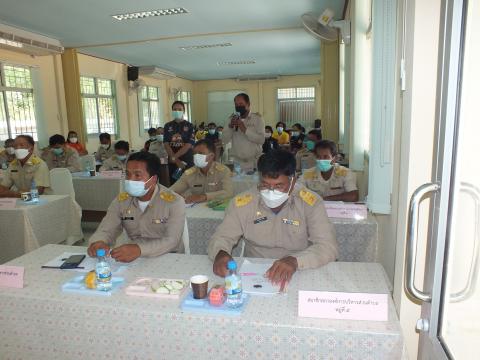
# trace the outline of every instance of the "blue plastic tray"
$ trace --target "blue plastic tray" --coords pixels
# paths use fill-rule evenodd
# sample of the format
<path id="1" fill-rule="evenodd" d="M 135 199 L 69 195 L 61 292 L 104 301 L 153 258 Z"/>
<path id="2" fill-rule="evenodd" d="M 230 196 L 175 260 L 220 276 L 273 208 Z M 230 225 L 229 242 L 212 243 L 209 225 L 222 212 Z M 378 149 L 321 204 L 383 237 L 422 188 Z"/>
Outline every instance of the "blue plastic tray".
<path id="1" fill-rule="evenodd" d="M 39 201 L 37 202 L 28 201 L 24 201 L 21 199 L 17 199 L 17 206 L 20 205 L 39 205 L 48 203 L 47 199 L 45 199 L 39 198 Z"/>
<path id="2" fill-rule="evenodd" d="M 242 306 L 238 308 L 229 308 L 224 304 L 221 306 L 214 306 L 209 304 L 208 298 L 202 299 L 193 299 L 193 293 L 190 291 L 181 302 L 180 307 L 183 311 L 201 313 L 205 313 L 227 315 L 241 315 L 246 307 L 248 303 L 250 296 L 244 293 L 242 294 L 243 302 Z"/>
<path id="3" fill-rule="evenodd" d="M 82 276 L 77 276 L 64 283 L 61 288 L 63 292 L 67 292 L 83 294 L 99 296 L 111 296 L 113 292 L 114 292 L 120 288 L 124 281 L 124 278 L 120 277 L 112 277 L 112 287 L 111 291 L 103 291 L 94 289 L 90 289 L 85 286 L 84 281 L 84 275 L 80 275 Z"/>

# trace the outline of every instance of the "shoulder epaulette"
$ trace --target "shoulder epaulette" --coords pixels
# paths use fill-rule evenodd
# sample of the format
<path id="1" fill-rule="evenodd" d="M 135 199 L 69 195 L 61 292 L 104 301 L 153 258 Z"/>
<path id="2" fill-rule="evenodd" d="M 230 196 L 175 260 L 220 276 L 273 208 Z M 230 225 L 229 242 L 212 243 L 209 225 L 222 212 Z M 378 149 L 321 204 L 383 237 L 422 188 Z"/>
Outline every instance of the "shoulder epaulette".
<path id="1" fill-rule="evenodd" d="M 227 169 L 228 169 L 225 165 L 218 163 L 217 162 L 215 169 L 216 167 L 216 170 L 224 172 L 222 171 L 225 171 Z"/>
<path id="2" fill-rule="evenodd" d="M 242 207 L 249 204 L 252 200 L 253 198 L 252 194 L 246 193 L 248 194 L 239 195 L 235 197 L 235 206 L 238 207 Z"/>
<path id="3" fill-rule="evenodd" d="M 317 200 L 317 196 L 313 193 L 305 188 L 301 190 L 300 189 L 299 195 L 301 199 L 309 205 L 312 206 L 316 203 Z"/>
<path id="4" fill-rule="evenodd" d="M 173 193 L 165 191 L 161 191 L 163 192 L 160 192 L 160 198 L 165 201 L 168 202 L 173 202 L 176 198 L 176 197 Z"/>
<path id="5" fill-rule="evenodd" d="M 38 157 L 34 156 L 32 156 L 31 159 L 32 164 L 35 165 L 40 164 L 41 162 L 41 161 Z"/>
<path id="6" fill-rule="evenodd" d="M 337 166 L 339 167 L 336 167 L 335 171 L 335 175 L 338 176 L 339 176 L 343 177 L 347 175 L 348 171 L 345 167 L 341 166 Z"/>
<path id="7" fill-rule="evenodd" d="M 311 169 L 309 169 L 304 172 L 303 177 L 306 180 L 310 180 L 314 178 L 316 174 L 315 168 Z"/>
<path id="8" fill-rule="evenodd" d="M 117 198 L 119 202 L 122 202 L 128 199 L 129 198 L 129 194 L 126 192 L 121 192 L 118 196 Z"/>
<path id="9" fill-rule="evenodd" d="M 192 167 L 188 169 L 185 172 L 185 174 L 189 176 L 190 175 L 194 173 L 195 173 L 197 168 L 196 167 Z"/>

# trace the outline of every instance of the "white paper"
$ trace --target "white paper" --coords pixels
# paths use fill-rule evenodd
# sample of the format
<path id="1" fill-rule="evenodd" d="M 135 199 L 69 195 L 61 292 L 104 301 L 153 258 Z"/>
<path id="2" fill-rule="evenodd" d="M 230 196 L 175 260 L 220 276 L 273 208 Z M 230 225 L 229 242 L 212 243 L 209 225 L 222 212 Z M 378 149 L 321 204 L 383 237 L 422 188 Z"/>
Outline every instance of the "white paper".
<path id="1" fill-rule="evenodd" d="M 280 293 L 280 285 L 273 285 L 265 276 L 266 271 L 271 267 L 273 263 L 255 263 L 245 259 L 240 269 L 239 273 L 242 278 L 242 288 L 243 292 L 250 294 L 263 295 L 274 295 Z"/>
<path id="2" fill-rule="evenodd" d="M 88 272 L 94 270 L 96 265 L 96 258 L 88 256 L 83 250 L 78 252 L 65 252 L 43 265 L 43 267 L 50 268 L 59 268 L 64 262 L 68 258 L 73 255 L 86 255 L 85 259 L 79 264 L 79 268 L 71 269 L 61 269 L 64 270 L 80 272 Z M 112 274 L 116 274 L 124 270 L 128 265 L 128 264 L 116 262 L 113 258 L 107 257 L 110 261 Z"/>

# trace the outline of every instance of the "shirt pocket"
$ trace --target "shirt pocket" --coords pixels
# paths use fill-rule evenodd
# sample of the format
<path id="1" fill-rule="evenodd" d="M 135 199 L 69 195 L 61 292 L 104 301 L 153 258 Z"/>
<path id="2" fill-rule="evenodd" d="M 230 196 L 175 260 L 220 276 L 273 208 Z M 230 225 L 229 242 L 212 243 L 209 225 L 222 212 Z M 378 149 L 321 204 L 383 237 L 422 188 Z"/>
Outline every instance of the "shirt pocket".
<path id="1" fill-rule="evenodd" d="M 141 224 L 142 237 L 146 238 L 159 239 L 163 238 L 167 235 L 167 231 L 169 224 L 169 215 L 168 211 L 164 210 L 158 210 L 149 214 L 144 214 L 142 219 Z M 153 210 L 152 208 L 148 210 Z"/>

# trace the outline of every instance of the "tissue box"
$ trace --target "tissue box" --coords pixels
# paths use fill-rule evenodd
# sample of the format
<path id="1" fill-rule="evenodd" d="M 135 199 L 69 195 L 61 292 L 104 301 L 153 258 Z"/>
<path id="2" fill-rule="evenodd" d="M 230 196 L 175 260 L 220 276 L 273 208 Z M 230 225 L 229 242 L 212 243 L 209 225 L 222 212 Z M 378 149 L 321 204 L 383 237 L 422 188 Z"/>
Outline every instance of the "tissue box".
<path id="1" fill-rule="evenodd" d="M 324 203 L 328 217 L 333 218 L 343 218 L 357 220 L 362 220 L 367 218 L 367 208 L 365 204 L 350 203 L 336 202 L 326 202 Z"/>

